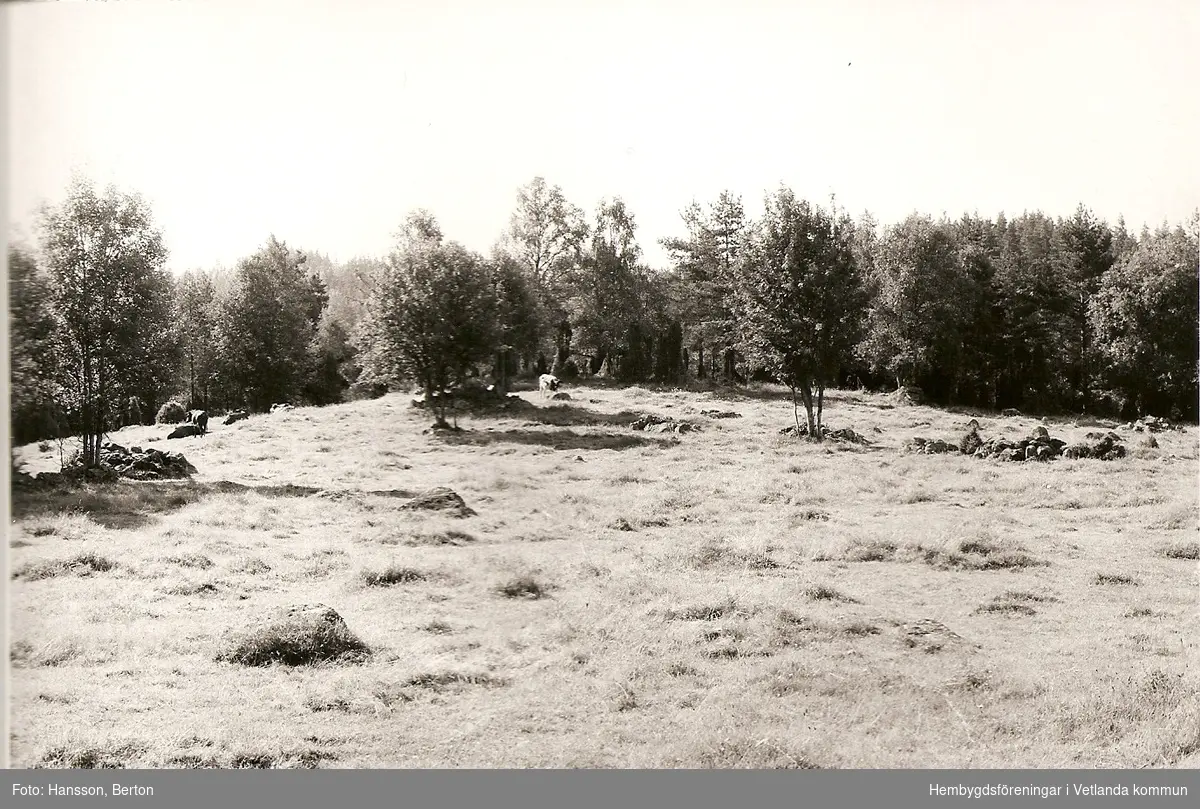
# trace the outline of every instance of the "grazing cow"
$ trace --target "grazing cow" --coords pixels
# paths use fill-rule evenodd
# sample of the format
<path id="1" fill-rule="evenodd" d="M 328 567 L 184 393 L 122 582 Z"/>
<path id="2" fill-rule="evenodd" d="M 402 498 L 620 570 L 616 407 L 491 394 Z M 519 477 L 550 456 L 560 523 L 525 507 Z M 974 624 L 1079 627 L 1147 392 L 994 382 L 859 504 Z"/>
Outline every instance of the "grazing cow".
<path id="1" fill-rule="evenodd" d="M 203 410 L 190 410 L 187 415 L 187 422 L 196 425 L 199 429 L 201 434 L 207 433 L 208 413 Z"/>
<path id="2" fill-rule="evenodd" d="M 560 383 L 559 379 L 555 376 L 551 374 L 542 374 L 539 378 L 539 391 L 545 395 L 547 395 L 558 390 Z"/>

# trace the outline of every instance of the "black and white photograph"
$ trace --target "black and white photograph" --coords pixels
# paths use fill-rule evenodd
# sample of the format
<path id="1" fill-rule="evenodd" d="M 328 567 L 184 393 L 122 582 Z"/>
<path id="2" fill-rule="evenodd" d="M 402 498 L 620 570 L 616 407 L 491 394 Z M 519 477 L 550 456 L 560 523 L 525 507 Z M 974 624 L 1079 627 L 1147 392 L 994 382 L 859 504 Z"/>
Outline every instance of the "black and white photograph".
<path id="1" fill-rule="evenodd" d="M 1198 770 L 1200 763 L 1200 5 L 1193 0 L 745 0 L 499 0 L 129 0 L 122 2 L 6 2 L 6 228 L 9 443 L 7 766 L 17 769 L 662 770 Z"/>

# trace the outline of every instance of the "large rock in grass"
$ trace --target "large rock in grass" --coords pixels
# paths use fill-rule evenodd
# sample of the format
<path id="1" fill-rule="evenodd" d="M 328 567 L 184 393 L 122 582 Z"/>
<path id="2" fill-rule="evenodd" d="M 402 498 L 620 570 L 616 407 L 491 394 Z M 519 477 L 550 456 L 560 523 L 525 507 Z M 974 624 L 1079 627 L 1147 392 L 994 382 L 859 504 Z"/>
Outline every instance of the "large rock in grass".
<path id="1" fill-rule="evenodd" d="M 249 414 L 243 410 L 234 410 L 227 415 L 223 423 L 225 425 L 230 425 L 242 420 L 249 419 Z"/>
<path id="2" fill-rule="evenodd" d="M 202 435 L 203 431 L 199 425 L 189 423 L 181 425 L 171 432 L 167 437 L 169 439 L 175 439 Z"/>
<path id="3" fill-rule="evenodd" d="M 963 437 L 960 441 L 959 446 L 960 451 L 965 455 L 974 455 L 983 445 L 983 441 L 979 435 L 977 423 L 972 420 L 974 424 Z"/>
<path id="4" fill-rule="evenodd" d="M 466 517 L 475 516 L 477 512 L 467 506 L 461 497 L 451 489 L 444 487 L 436 487 L 418 495 L 400 507 L 406 510 L 426 510 L 439 511 L 453 517 Z"/>
<path id="5" fill-rule="evenodd" d="M 931 619 L 922 619 L 900 626 L 901 639 L 905 646 L 930 654 L 957 647 L 968 649 L 976 646 L 941 623 Z"/>
<path id="6" fill-rule="evenodd" d="M 284 607 L 243 631 L 230 633 L 224 638 L 215 660 L 248 666 L 267 666 L 275 664 L 294 666 L 326 662 L 354 662 L 368 656 L 370 651 L 366 644 L 355 635 L 336 611 L 323 604 Z"/>

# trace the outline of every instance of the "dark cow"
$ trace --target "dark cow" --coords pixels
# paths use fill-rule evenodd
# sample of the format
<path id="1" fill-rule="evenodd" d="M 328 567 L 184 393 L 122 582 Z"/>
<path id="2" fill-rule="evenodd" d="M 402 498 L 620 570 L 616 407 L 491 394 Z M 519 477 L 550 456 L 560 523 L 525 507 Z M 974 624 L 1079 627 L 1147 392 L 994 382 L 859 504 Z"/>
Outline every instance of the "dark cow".
<path id="1" fill-rule="evenodd" d="M 201 434 L 207 433 L 208 413 L 203 410 L 190 410 L 187 415 L 187 423 L 196 425 L 199 429 Z"/>

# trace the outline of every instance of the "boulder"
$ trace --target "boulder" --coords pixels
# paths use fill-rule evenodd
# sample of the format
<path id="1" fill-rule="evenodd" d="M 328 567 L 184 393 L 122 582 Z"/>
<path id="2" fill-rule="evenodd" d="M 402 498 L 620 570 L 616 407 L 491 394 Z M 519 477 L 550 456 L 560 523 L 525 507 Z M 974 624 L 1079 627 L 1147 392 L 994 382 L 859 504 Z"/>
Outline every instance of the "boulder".
<path id="1" fill-rule="evenodd" d="M 451 489 L 444 487 L 436 487 L 420 494 L 400 507 L 405 510 L 428 510 L 445 512 L 449 516 L 462 518 L 475 516 L 477 512 L 467 506 L 461 497 Z"/>
<path id="2" fill-rule="evenodd" d="M 939 622 L 929 619 L 921 619 L 913 623 L 905 624 L 900 627 L 901 640 L 905 646 L 931 654 L 939 652 L 949 647 L 970 648 L 977 645 L 967 641 L 961 636 Z"/>
<path id="3" fill-rule="evenodd" d="M 294 409 L 294 406 L 289 403 L 276 403 L 271 406 L 270 411 L 272 414 L 276 413 L 289 411 Z"/>
<path id="4" fill-rule="evenodd" d="M 669 418 L 653 414 L 646 414 L 630 424 L 630 428 L 636 431 L 644 431 L 648 426 L 671 422 Z"/>
<path id="5" fill-rule="evenodd" d="M 555 393 L 551 398 L 552 400 L 567 401 L 572 400 L 571 394 L 561 391 Z"/>
<path id="6" fill-rule="evenodd" d="M 959 442 L 959 448 L 962 453 L 966 455 L 973 455 L 983 446 L 983 442 L 978 433 L 978 422 L 972 420 L 973 425 Z"/>
<path id="7" fill-rule="evenodd" d="M 1007 417 L 1019 417 L 1022 415 L 1020 411 L 1014 408 L 1007 408 L 1002 411 L 1002 416 Z"/>
<path id="8" fill-rule="evenodd" d="M 712 409 L 708 410 L 702 410 L 701 415 L 714 419 L 722 419 L 741 418 L 742 414 L 732 411 L 723 411 Z"/>
<path id="9" fill-rule="evenodd" d="M 267 666 L 275 664 L 294 666 L 333 661 L 360 659 L 371 652 L 366 644 L 350 631 L 343 618 L 333 609 L 323 604 L 305 604 L 282 608 L 266 616 L 244 631 L 227 633 L 215 658 L 219 662 L 227 662 L 247 666 Z"/>
<path id="10" fill-rule="evenodd" d="M 226 417 L 223 423 L 225 425 L 230 425 L 242 420 L 249 419 L 249 414 L 243 410 L 232 410 Z"/>
<path id="11" fill-rule="evenodd" d="M 192 424 L 183 424 L 178 427 L 167 436 L 168 439 L 175 439 L 202 435 L 203 431 L 198 425 Z"/>

